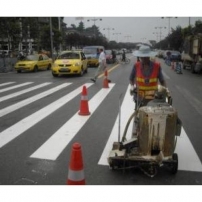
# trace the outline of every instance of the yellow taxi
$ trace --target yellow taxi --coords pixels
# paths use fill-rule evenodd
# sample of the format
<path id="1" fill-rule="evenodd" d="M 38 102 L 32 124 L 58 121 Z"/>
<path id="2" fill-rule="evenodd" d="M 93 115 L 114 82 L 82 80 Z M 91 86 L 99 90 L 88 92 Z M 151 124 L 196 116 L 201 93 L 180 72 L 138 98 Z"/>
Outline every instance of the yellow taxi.
<path id="1" fill-rule="evenodd" d="M 34 55 L 29 55 L 24 58 L 25 59 L 20 60 L 16 63 L 14 67 L 17 72 L 20 73 L 23 71 L 30 71 L 37 72 L 39 70 L 50 70 L 52 65 L 52 59 L 47 56 L 48 55 L 42 54 L 36 54 Z"/>
<path id="2" fill-rule="evenodd" d="M 76 74 L 80 76 L 81 76 L 88 71 L 87 60 L 85 54 L 81 51 L 75 50 L 77 51 L 72 50 L 70 51 L 63 51 L 57 58 L 54 63 L 52 67 L 52 74 L 55 78 L 56 77 L 60 75 L 65 75 Z"/>

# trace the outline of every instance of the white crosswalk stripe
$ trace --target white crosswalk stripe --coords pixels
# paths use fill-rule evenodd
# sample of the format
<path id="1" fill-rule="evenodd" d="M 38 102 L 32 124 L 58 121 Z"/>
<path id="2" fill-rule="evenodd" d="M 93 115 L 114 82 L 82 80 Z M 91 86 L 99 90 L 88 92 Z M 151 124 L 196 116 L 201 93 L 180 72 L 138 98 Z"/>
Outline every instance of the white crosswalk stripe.
<path id="1" fill-rule="evenodd" d="M 4 92 L 18 88 L 24 86 L 34 83 L 32 82 L 28 82 L 21 84 L 10 87 L 6 88 L 0 90 L 0 93 Z"/>
<path id="2" fill-rule="evenodd" d="M 58 128 L 57 131 L 44 142 L 41 142 L 41 146 L 29 156 L 32 158 L 50 160 L 56 160 L 71 141 L 87 122 L 90 116 L 80 116 L 77 111 L 66 123 Z M 63 96 L 59 98 L 45 107 L 24 118 L 18 122 L 2 131 L 0 134 L 0 148 L 1 148 L 44 119 L 55 111 L 63 106 L 81 93 L 83 85 Z M 119 113 L 116 119 L 110 135 L 97 164 L 108 166 L 107 160 L 109 153 L 112 148 L 113 142 L 117 142 L 119 137 L 119 130 L 120 128 L 120 139 L 121 139 L 128 120 L 133 111 L 135 106 L 129 93 L 130 86 L 129 85 L 124 95 L 122 104 L 120 110 L 121 119 L 119 128 Z M 179 162 L 178 169 L 188 171 L 202 172 L 202 164 L 189 139 L 183 127 L 182 129 L 181 136 L 176 139 L 178 139 L 175 152 L 178 154 Z M 70 83 L 64 83 L 62 84 L 28 98 L 12 105 L 6 107 L 0 110 L 0 117 L 4 116 L 38 100 L 54 93 L 72 84 Z M 110 83 L 108 89 L 100 89 L 89 101 L 91 116 L 107 96 L 114 88 L 115 84 Z M 0 98 L 0 102 L 17 97 L 26 93 L 52 84 L 51 82 L 47 82 L 6 95 Z M 21 87 L 34 83 L 32 82 L 26 82 L 22 84 L 15 85 L 15 82 L 8 82 L 0 84 L 1 87 L 5 87 L 0 92 L 4 92 Z M 130 124 L 128 130 L 126 138 L 129 139 L 132 133 L 132 124 Z M 94 84 L 92 83 L 83 84 L 88 88 Z M 14 86 L 6 87 L 6 86 L 13 84 Z"/>
<path id="3" fill-rule="evenodd" d="M 64 149 L 77 133 L 80 130 L 90 117 L 91 116 L 82 116 L 78 115 L 78 112 L 69 120 L 54 134 L 34 153 L 30 157 L 37 158 L 45 159 L 49 160 L 53 160 L 57 159 L 57 158 Z M 110 88 L 106 89 L 101 89 L 89 102 L 90 109 L 91 115 L 93 114 L 96 109 L 104 99 L 107 96 L 114 86 L 114 84 L 109 84 Z M 55 149 L 53 151 L 52 147 L 53 148 Z"/>
<path id="4" fill-rule="evenodd" d="M 51 84 L 50 82 L 46 82 L 46 83 L 39 84 L 39 85 L 28 88 L 24 90 L 13 93 L 6 96 L 0 97 L 0 102 L 13 98 L 28 92 L 38 89 Z"/>
<path id="5" fill-rule="evenodd" d="M 181 134 L 177 139 L 177 144 L 175 152 L 178 154 L 179 162 L 178 169 L 180 170 L 193 171 L 198 172 L 202 172 L 202 165 L 200 160 L 191 143 L 183 127 L 181 133 Z M 107 159 L 110 152 L 112 148 L 113 142 L 117 142 L 118 140 L 118 115 L 112 131 L 110 135 L 107 143 L 105 148 L 104 149 L 98 164 L 103 165 L 108 165 Z M 121 117 L 123 117 L 123 121 L 121 124 L 121 135 L 122 137 L 123 133 L 126 123 L 132 113 L 131 114 L 131 109 L 133 109 L 133 105 L 130 105 L 131 101 L 128 95 L 130 93 L 126 93 L 124 100 L 121 107 Z M 128 132 L 128 134 L 132 134 L 132 129 L 133 128 L 129 127 Z M 128 85 L 128 89 L 127 92 L 129 90 L 129 86 Z M 127 138 L 128 140 L 128 136 L 126 136 Z"/>
<path id="6" fill-rule="evenodd" d="M 8 85 L 15 83 L 16 82 L 6 82 L 8 83 L 4 83 L 0 84 L 0 87 Z"/>
<path id="7" fill-rule="evenodd" d="M 62 84 L 58 86 L 41 93 L 26 99 L 17 103 L 0 110 L 0 117 L 4 117 L 3 116 L 8 114 L 14 111 L 31 103 L 42 98 L 51 94 L 58 91 L 59 90 L 68 86 L 69 85 L 71 84 L 69 83 L 65 83 L 63 84 Z"/>
<path id="8" fill-rule="evenodd" d="M 75 97 L 80 93 L 81 93 L 81 88 L 83 87 L 80 87 L 75 90 L 59 99 L 45 107 L 31 115 L 23 119 L 17 123 L 10 127 L 0 133 L 0 148 L 27 130 L 46 117 L 58 109 L 71 100 Z M 91 83 L 87 83 L 86 86 L 87 87 L 91 86 L 93 84 Z M 62 84 L 63 87 L 69 84 Z"/>

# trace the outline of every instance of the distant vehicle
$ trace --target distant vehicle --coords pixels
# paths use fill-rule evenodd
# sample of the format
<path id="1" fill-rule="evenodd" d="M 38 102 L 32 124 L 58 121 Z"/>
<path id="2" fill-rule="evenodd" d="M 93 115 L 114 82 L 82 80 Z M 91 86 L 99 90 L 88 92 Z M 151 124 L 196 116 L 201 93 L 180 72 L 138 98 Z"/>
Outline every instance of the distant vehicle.
<path id="1" fill-rule="evenodd" d="M 112 56 L 112 50 L 105 50 L 106 60 L 107 64 L 109 64 L 113 63 Z"/>
<path id="2" fill-rule="evenodd" d="M 98 56 L 98 51 L 101 47 L 105 52 L 105 48 L 102 46 L 87 46 L 83 48 L 83 52 L 85 55 L 88 61 L 88 66 L 98 67 L 99 63 L 98 61 L 99 55 Z"/>
<path id="3" fill-rule="evenodd" d="M 70 51 L 63 51 L 57 58 L 54 63 L 52 67 L 52 74 L 54 77 L 58 77 L 60 75 L 69 75 L 76 74 L 82 77 L 85 72 L 86 74 L 88 70 L 87 61 L 86 57 L 82 51 L 76 51 L 72 50 Z"/>
<path id="4" fill-rule="evenodd" d="M 171 63 L 172 61 L 176 62 L 179 61 L 177 62 L 181 61 L 181 53 L 178 51 L 171 51 L 170 59 Z"/>
<path id="5" fill-rule="evenodd" d="M 42 54 L 37 54 L 35 55 L 30 55 L 25 57 L 24 59 L 17 62 L 14 67 L 17 72 L 17 73 L 21 73 L 23 71 L 30 71 L 37 72 L 39 70 L 50 70 L 52 65 L 52 59 L 47 56 L 48 55 Z"/>
<path id="6" fill-rule="evenodd" d="M 183 69 L 185 69 L 188 67 L 190 68 L 192 73 L 198 73 L 202 71 L 202 34 L 197 34 L 195 35 L 194 35 L 186 37 L 184 42 L 182 55 Z"/>

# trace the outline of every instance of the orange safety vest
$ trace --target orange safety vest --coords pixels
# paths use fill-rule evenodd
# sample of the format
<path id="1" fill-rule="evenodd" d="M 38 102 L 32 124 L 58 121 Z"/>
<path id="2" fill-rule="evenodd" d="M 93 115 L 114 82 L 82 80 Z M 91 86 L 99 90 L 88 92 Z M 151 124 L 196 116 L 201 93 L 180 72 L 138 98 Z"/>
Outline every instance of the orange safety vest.
<path id="1" fill-rule="evenodd" d="M 139 62 L 137 62 L 135 66 L 136 68 L 136 82 L 137 86 L 140 91 L 144 91 L 157 90 L 158 88 L 158 77 L 160 65 L 159 63 L 153 63 L 153 70 L 150 76 L 147 77 L 143 75 L 141 68 L 141 63 Z"/>

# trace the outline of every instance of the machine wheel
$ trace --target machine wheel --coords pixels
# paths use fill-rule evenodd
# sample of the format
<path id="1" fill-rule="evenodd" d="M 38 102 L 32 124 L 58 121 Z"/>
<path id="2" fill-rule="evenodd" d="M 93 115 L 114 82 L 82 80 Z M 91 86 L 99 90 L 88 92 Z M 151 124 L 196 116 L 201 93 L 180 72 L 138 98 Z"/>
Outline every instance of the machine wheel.
<path id="1" fill-rule="evenodd" d="M 175 152 L 172 157 L 173 157 L 173 161 L 171 169 L 171 173 L 174 174 L 176 174 L 178 170 L 178 156 Z"/>

